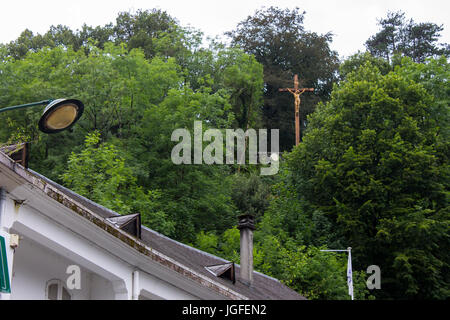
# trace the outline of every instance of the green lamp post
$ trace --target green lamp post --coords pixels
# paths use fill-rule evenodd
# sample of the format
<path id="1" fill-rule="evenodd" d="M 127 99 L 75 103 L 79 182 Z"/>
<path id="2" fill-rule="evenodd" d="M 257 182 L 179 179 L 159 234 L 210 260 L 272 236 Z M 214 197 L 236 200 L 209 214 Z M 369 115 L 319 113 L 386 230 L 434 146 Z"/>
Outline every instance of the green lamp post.
<path id="1" fill-rule="evenodd" d="M 50 134 L 62 131 L 71 127 L 76 123 L 83 113 L 84 110 L 84 106 L 82 102 L 76 99 L 51 99 L 15 106 L 7 107 L 0 109 L 0 113 L 7 111 L 20 109 L 47 104 L 46 108 L 44 110 L 39 122 L 39 128 L 42 132 Z"/>

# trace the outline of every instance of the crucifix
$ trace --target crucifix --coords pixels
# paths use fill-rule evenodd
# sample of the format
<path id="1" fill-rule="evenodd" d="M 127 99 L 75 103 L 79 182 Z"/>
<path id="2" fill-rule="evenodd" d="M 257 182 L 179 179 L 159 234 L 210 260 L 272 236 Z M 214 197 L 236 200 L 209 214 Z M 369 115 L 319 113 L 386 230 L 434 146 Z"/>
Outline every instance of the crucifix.
<path id="1" fill-rule="evenodd" d="M 294 76 L 294 88 L 280 88 L 279 91 L 282 92 L 289 92 L 293 94 L 294 95 L 295 109 L 295 118 L 296 140 L 296 145 L 298 145 L 300 141 L 300 121 L 299 112 L 301 99 L 300 101 L 300 95 L 304 93 L 305 92 L 312 92 L 315 90 L 312 88 L 298 88 L 298 76 L 296 73 Z"/>

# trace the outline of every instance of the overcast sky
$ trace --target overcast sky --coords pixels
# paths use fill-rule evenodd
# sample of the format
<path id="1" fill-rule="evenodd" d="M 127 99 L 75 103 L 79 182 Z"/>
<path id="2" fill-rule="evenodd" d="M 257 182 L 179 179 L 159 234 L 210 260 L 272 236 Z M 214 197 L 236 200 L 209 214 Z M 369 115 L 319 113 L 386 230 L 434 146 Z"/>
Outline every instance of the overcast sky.
<path id="1" fill-rule="evenodd" d="M 187 0 L 183 1 L 173 0 L 81 0 L 64 1 L 60 0 L 19 1 L 2 0 L 0 7 L 0 44 L 16 39 L 26 27 L 36 33 L 45 33 L 51 25 L 64 24 L 74 30 L 78 29 L 85 23 L 91 26 L 104 25 L 115 20 L 118 13 L 122 11 L 134 11 L 140 9 L 160 8 L 166 11 L 184 26 L 190 26 L 203 31 L 206 35 L 213 36 L 220 35 L 227 31 L 234 29 L 238 23 L 262 7 L 277 6 L 281 8 L 293 8 L 297 6 L 306 12 L 304 24 L 307 30 L 319 33 L 331 32 L 335 35 L 332 45 L 332 49 L 337 50 L 341 57 L 350 55 L 360 50 L 364 50 L 364 42 L 378 30 L 377 19 L 386 16 L 387 11 L 404 11 L 407 18 L 412 18 L 417 22 L 431 22 L 445 25 L 440 42 L 450 43 L 450 1 L 446 0 L 325 0 L 280 0 L 276 1 L 260 0 Z"/>

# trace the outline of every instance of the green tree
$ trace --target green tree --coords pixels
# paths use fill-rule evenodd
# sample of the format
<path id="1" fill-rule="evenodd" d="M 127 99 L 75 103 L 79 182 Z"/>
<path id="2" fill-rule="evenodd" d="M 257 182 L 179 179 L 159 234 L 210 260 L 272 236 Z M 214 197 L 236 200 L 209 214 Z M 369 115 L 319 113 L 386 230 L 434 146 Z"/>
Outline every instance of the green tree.
<path id="1" fill-rule="evenodd" d="M 248 53 L 254 55 L 257 61 L 264 66 L 264 92 L 263 125 L 267 128 L 280 129 L 280 149 L 285 150 L 290 150 L 294 144 L 295 136 L 294 123 L 293 100 L 292 96 L 278 91 L 278 88 L 293 87 L 293 74 L 299 74 L 301 86 L 315 88 L 315 95 L 311 94 L 302 96 L 302 104 L 301 123 L 303 127 L 306 119 L 306 115 L 313 111 L 315 106 L 319 100 L 327 99 L 331 91 L 333 81 L 335 80 L 338 63 L 337 53 L 328 48 L 332 38 L 331 32 L 323 35 L 307 31 L 303 28 L 304 13 L 297 8 L 291 10 L 272 7 L 265 9 L 257 10 L 254 15 L 239 23 L 236 29 L 228 34 L 231 38 L 233 44 L 238 46 Z"/>
<path id="2" fill-rule="evenodd" d="M 145 190 L 138 185 L 132 169 L 127 163 L 122 151 L 112 144 L 108 143 L 101 143 L 100 134 L 97 132 L 86 136 L 85 147 L 80 153 L 72 153 L 69 158 L 67 168 L 61 178 L 66 186 L 75 192 L 87 198 L 121 214 L 141 213 L 142 222 L 149 227 L 162 233 L 170 235 L 174 230 L 174 224 L 167 217 L 158 204 L 161 194 L 158 190 Z"/>
<path id="3" fill-rule="evenodd" d="M 261 117 L 261 108 L 263 104 L 262 98 L 263 92 L 263 68 L 261 64 L 257 62 L 252 55 L 245 54 L 242 50 L 236 49 L 227 49 L 219 51 L 217 61 L 215 66 L 214 75 L 216 79 L 216 83 L 221 87 L 226 89 L 230 94 L 233 111 L 236 121 L 235 127 L 245 129 L 260 125 Z"/>
<path id="4" fill-rule="evenodd" d="M 404 23 L 404 13 L 400 12 L 388 12 L 387 17 L 378 21 L 378 23 L 383 29 L 366 41 L 366 46 L 371 54 L 375 56 L 385 58 L 389 62 L 393 54 L 397 53 L 401 46 L 402 35 L 401 28 Z"/>
<path id="5" fill-rule="evenodd" d="M 98 26 L 94 27 L 83 24 L 80 30 L 75 31 L 76 38 L 73 40 L 75 41 L 72 45 L 74 50 L 84 49 L 85 53 L 88 54 L 89 52 L 89 43 L 93 43 L 97 47 L 103 49 L 106 43 L 112 41 L 114 38 L 114 33 L 113 24 L 109 23 L 104 26 Z"/>
<path id="6" fill-rule="evenodd" d="M 228 92 L 234 115 L 235 121 L 232 125 L 233 128 L 257 128 L 261 126 L 263 99 L 263 66 L 251 55 L 247 54 L 242 50 L 234 47 L 230 48 L 221 43 L 217 43 L 213 41 L 208 48 L 203 48 L 191 54 L 184 69 L 186 82 L 192 89 L 197 90 L 203 87 L 210 87 L 214 93 L 222 89 Z"/>
<path id="7" fill-rule="evenodd" d="M 69 131 L 64 131 L 57 135 L 40 135 L 36 125 L 40 115 L 34 108 L 21 112 L 11 112 L 0 115 L 4 119 L 11 118 L 12 121 L 6 122 L 25 129 L 25 133 L 33 143 L 33 155 L 30 165 L 36 170 L 57 180 L 64 169 L 68 156 L 72 150 L 79 150 L 83 143 L 85 135 L 94 130 L 101 132 L 102 139 L 106 140 L 114 137 L 130 139 L 137 136 L 146 109 L 152 104 L 160 104 L 171 87 L 178 87 L 181 81 L 180 68 L 172 58 L 165 61 L 158 57 L 148 61 L 140 49 L 128 50 L 125 45 L 117 46 L 106 42 L 104 50 L 91 45 L 87 56 L 84 52 L 60 47 L 43 49 L 37 52 L 29 52 L 25 58 L 18 60 L 9 58 L 0 65 L 1 73 L 0 104 L 5 106 L 21 104 L 27 102 L 62 97 L 74 97 L 84 102 L 85 110 L 82 119 Z M 0 128 L 0 135 L 5 142 L 15 130 L 10 127 L 5 126 Z M 59 148 L 51 148 L 56 144 Z"/>
<path id="8" fill-rule="evenodd" d="M 248 214 L 253 215 L 258 222 L 269 205 L 270 197 L 270 189 L 269 185 L 270 181 L 264 181 L 257 173 L 251 172 L 248 174 L 242 174 L 236 173 L 232 178 L 233 182 L 232 189 L 232 199 L 239 214 Z"/>
<path id="9" fill-rule="evenodd" d="M 290 249 L 280 248 L 285 256 L 282 261 L 285 265 L 282 278 L 283 282 L 299 292 L 309 299 L 330 300 L 350 300 L 351 296 L 348 293 L 348 287 L 346 274 L 347 266 L 347 255 L 340 255 L 327 252 L 320 252 L 324 247 L 319 248 L 302 246 Z M 373 299 L 366 288 L 365 277 L 366 275 L 364 271 L 353 271 L 353 286 L 354 298 L 358 300 Z"/>
<path id="10" fill-rule="evenodd" d="M 110 23 L 103 26 L 89 26 L 84 23 L 80 30 L 72 30 L 68 27 L 63 25 L 51 26 L 45 34 L 35 34 L 29 29 L 24 30 L 18 38 L 5 45 L 8 56 L 17 59 L 23 59 L 28 52 L 36 52 L 46 47 L 54 48 L 58 46 L 69 47 L 76 51 L 83 49 L 84 54 L 89 54 L 90 50 L 89 43 L 93 44 L 100 49 L 104 49 L 106 43 L 113 42 L 117 45 L 124 43 L 129 50 L 138 48 L 143 50 L 146 58 L 150 59 L 158 55 L 165 58 L 174 57 L 183 65 L 192 50 L 200 45 L 201 39 L 201 33 L 197 30 L 181 27 L 176 20 L 166 12 L 158 9 L 139 10 L 134 13 L 124 12 L 119 13 L 114 24 Z"/>
<path id="11" fill-rule="evenodd" d="M 332 248 L 345 248 L 349 246 L 341 241 L 342 237 L 341 233 L 335 228 L 325 213 L 300 197 L 296 191 L 296 187 L 292 182 L 292 174 L 287 166 L 283 163 L 276 181 L 271 186 L 271 196 L 268 208 L 266 209 L 259 225 L 258 229 L 262 235 L 267 236 L 275 237 L 283 244 L 290 241 L 298 245 L 312 246 L 316 247 L 325 246 Z M 264 240 L 257 240 L 261 242 Z"/>
<path id="12" fill-rule="evenodd" d="M 407 56 L 411 57 L 414 61 L 419 63 L 424 62 L 426 58 L 442 55 L 449 56 L 450 52 L 448 48 L 448 44 L 438 44 L 437 42 L 440 36 L 440 32 L 443 31 L 443 27 L 432 23 L 417 23 L 412 19 L 406 22 L 404 13 L 400 11 L 398 12 L 388 12 L 387 17 L 379 20 L 378 23 L 381 27 L 381 30 L 366 41 L 366 47 L 373 56 L 385 58 L 389 63 L 393 56 L 398 53 Z"/>
<path id="13" fill-rule="evenodd" d="M 374 56 L 368 52 L 359 52 L 349 57 L 340 64 L 339 71 L 341 80 L 345 79 L 347 75 L 352 72 L 356 71 L 366 63 L 370 63 L 378 68 L 382 75 L 385 75 L 394 69 L 387 60 L 383 58 Z"/>
<path id="14" fill-rule="evenodd" d="M 196 31 L 180 27 L 176 19 L 172 17 L 166 12 L 159 9 L 153 9 L 151 10 L 138 10 L 134 13 L 124 12 L 120 12 L 113 27 L 114 32 L 113 39 L 116 44 L 125 43 L 129 49 L 138 48 L 142 49 L 146 57 L 150 59 L 158 55 L 166 57 L 177 57 L 181 62 L 192 44 L 194 46 L 198 44 L 198 34 Z"/>
<path id="15" fill-rule="evenodd" d="M 423 86 L 405 77 L 407 67 L 383 76 L 378 69 L 370 64 L 366 64 L 351 74 L 334 90 L 330 103 L 320 105 L 310 119 L 310 126 L 302 144 L 294 149 L 288 160 L 289 168 L 298 197 L 308 202 L 312 207 L 325 213 L 333 227 L 341 232 L 343 241 L 354 249 L 356 268 L 364 268 L 371 264 L 379 265 L 383 273 L 383 290 L 375 294 L 381 298 L 411 298 L 444 299 L 449 297 L 448 284 L 449 248 L 448 173 L 448 140 L 442 140 L 440 132 L 448 130 L 448 112 L 436 113 L 436 100 Z M 442 82 L 437 92 L 448 92 L 448 83 Z M 434 68 L 443 72 L 448 72 L 448 68 Z"/>
<path id="16" fill-rule="evenodd" d="M 16 40 L 10 42 L 6 47 L 8 56 L 10 56 L 16 59 L 19 59 L 23 57 L 30 51 L 35 52 L 40 49 L 47 45 L 52 45 L 48 40 L 49 39 L 45 39 L 39 34 L 35 36 L 33 32 L 29 29 L 25 29 Z"/>
<path id="17" fill-rule="evenodd" d="M 236 215 L 231 202 L 230 196 L 229 168 L 224 165 L 177 165 L 172 162 L 171 157 L 172 148 L 179 142 L 171 141 L 172 132 L 177 129 L 184 128 L 190 131 L 192 151 L 193 145 L 194 121 L 202 120 L 203 132 L 210 127 L 219 129 L 228 127 L 233 121 L 229 97 L 224 90 L 213 93 L 207 87 L 200 90 L 194 91 L 187 87 L 169 90 L 167 97 L 158 105 L 153 105 L 145 111 L 142 122 L 146 124 L 140 127 L 138 132 L 139 138 L 129 141 L 129 148 L 133 149 L 141 175 L 140 180 L 141 184 L 151 189 L 159 188 L 164 192 L 165 196 L 163 200 L 166 210 L 177 224 L 176 239 L 188 242 L 194 242 L 196 233 L 202 230 L 220 233 L 234 224 Z"/>

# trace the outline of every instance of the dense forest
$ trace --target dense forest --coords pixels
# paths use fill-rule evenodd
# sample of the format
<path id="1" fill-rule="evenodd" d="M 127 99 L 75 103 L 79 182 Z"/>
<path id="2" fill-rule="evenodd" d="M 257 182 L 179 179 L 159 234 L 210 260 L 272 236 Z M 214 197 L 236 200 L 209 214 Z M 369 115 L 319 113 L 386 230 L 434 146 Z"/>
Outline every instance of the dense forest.
<path id="1" fill-rule="evenodd" d="M 292 10 L 271 7 L 258 10 L 227 33 L 227 44 L 215 39 L 204 40 L 201 31 L 185 27 L 163 10 L 151 10 L 119 13 L 115 22 L 102 26 L 86 26 L 74 31 L 63 25 L 53 26 L 43 35 L 26 30 L 14 41 L 0 45 L 0 106 L 5 107 L 52 98 L 77 98 L 85 103 L 84 116 L 69 130 L 53 135 L 41 134 L 36 125 L 41 114 L 34 109 L 0 113 L 0 145 L 31 141 L 30 168 L 90 199 L 122 214 L 141 212 L 143 224 L 174 239 L 230 260 L 239 263 L 239 231 L 236 227 L 239 214 L 255 215 L 257 227 L 254 236 L 254 262 L 256 270 L 277 278 L 309 299 L 349 299 L 346 275 L 347 255 L 319 250 L 352 248 L 355 299 L 450 299 L 449 125 L 450 73 L 448 61 L 450 46 L 438 43 L 442 26 L 408 20 L 403 12 L 390 12 L 379 20 L 379 31 L 365 42 L 367 50 L 341 60 L 337 52 L 329 49 L 334 35 L 304 30 L 303 21 L 306 13 L 297 8 Z M 279 129 L 282 155 L 278 175 L 260 176 L 259 165 L 176 165 L 171 161 L 172 133 L 177 127 L 193 130 L 194 122 L 201 120 L 204 129 L 255 128 Z M 300 74 L 300 86 L 315 88 L 314 93 L 303 94 L 301 105 L 301 143 L 295 147 L 293 96 L 277 89 L 292 86 L 293 74 Z M 381 268 L 381 290 L 369 290 L 366 284 L 370 264 Z"/>

